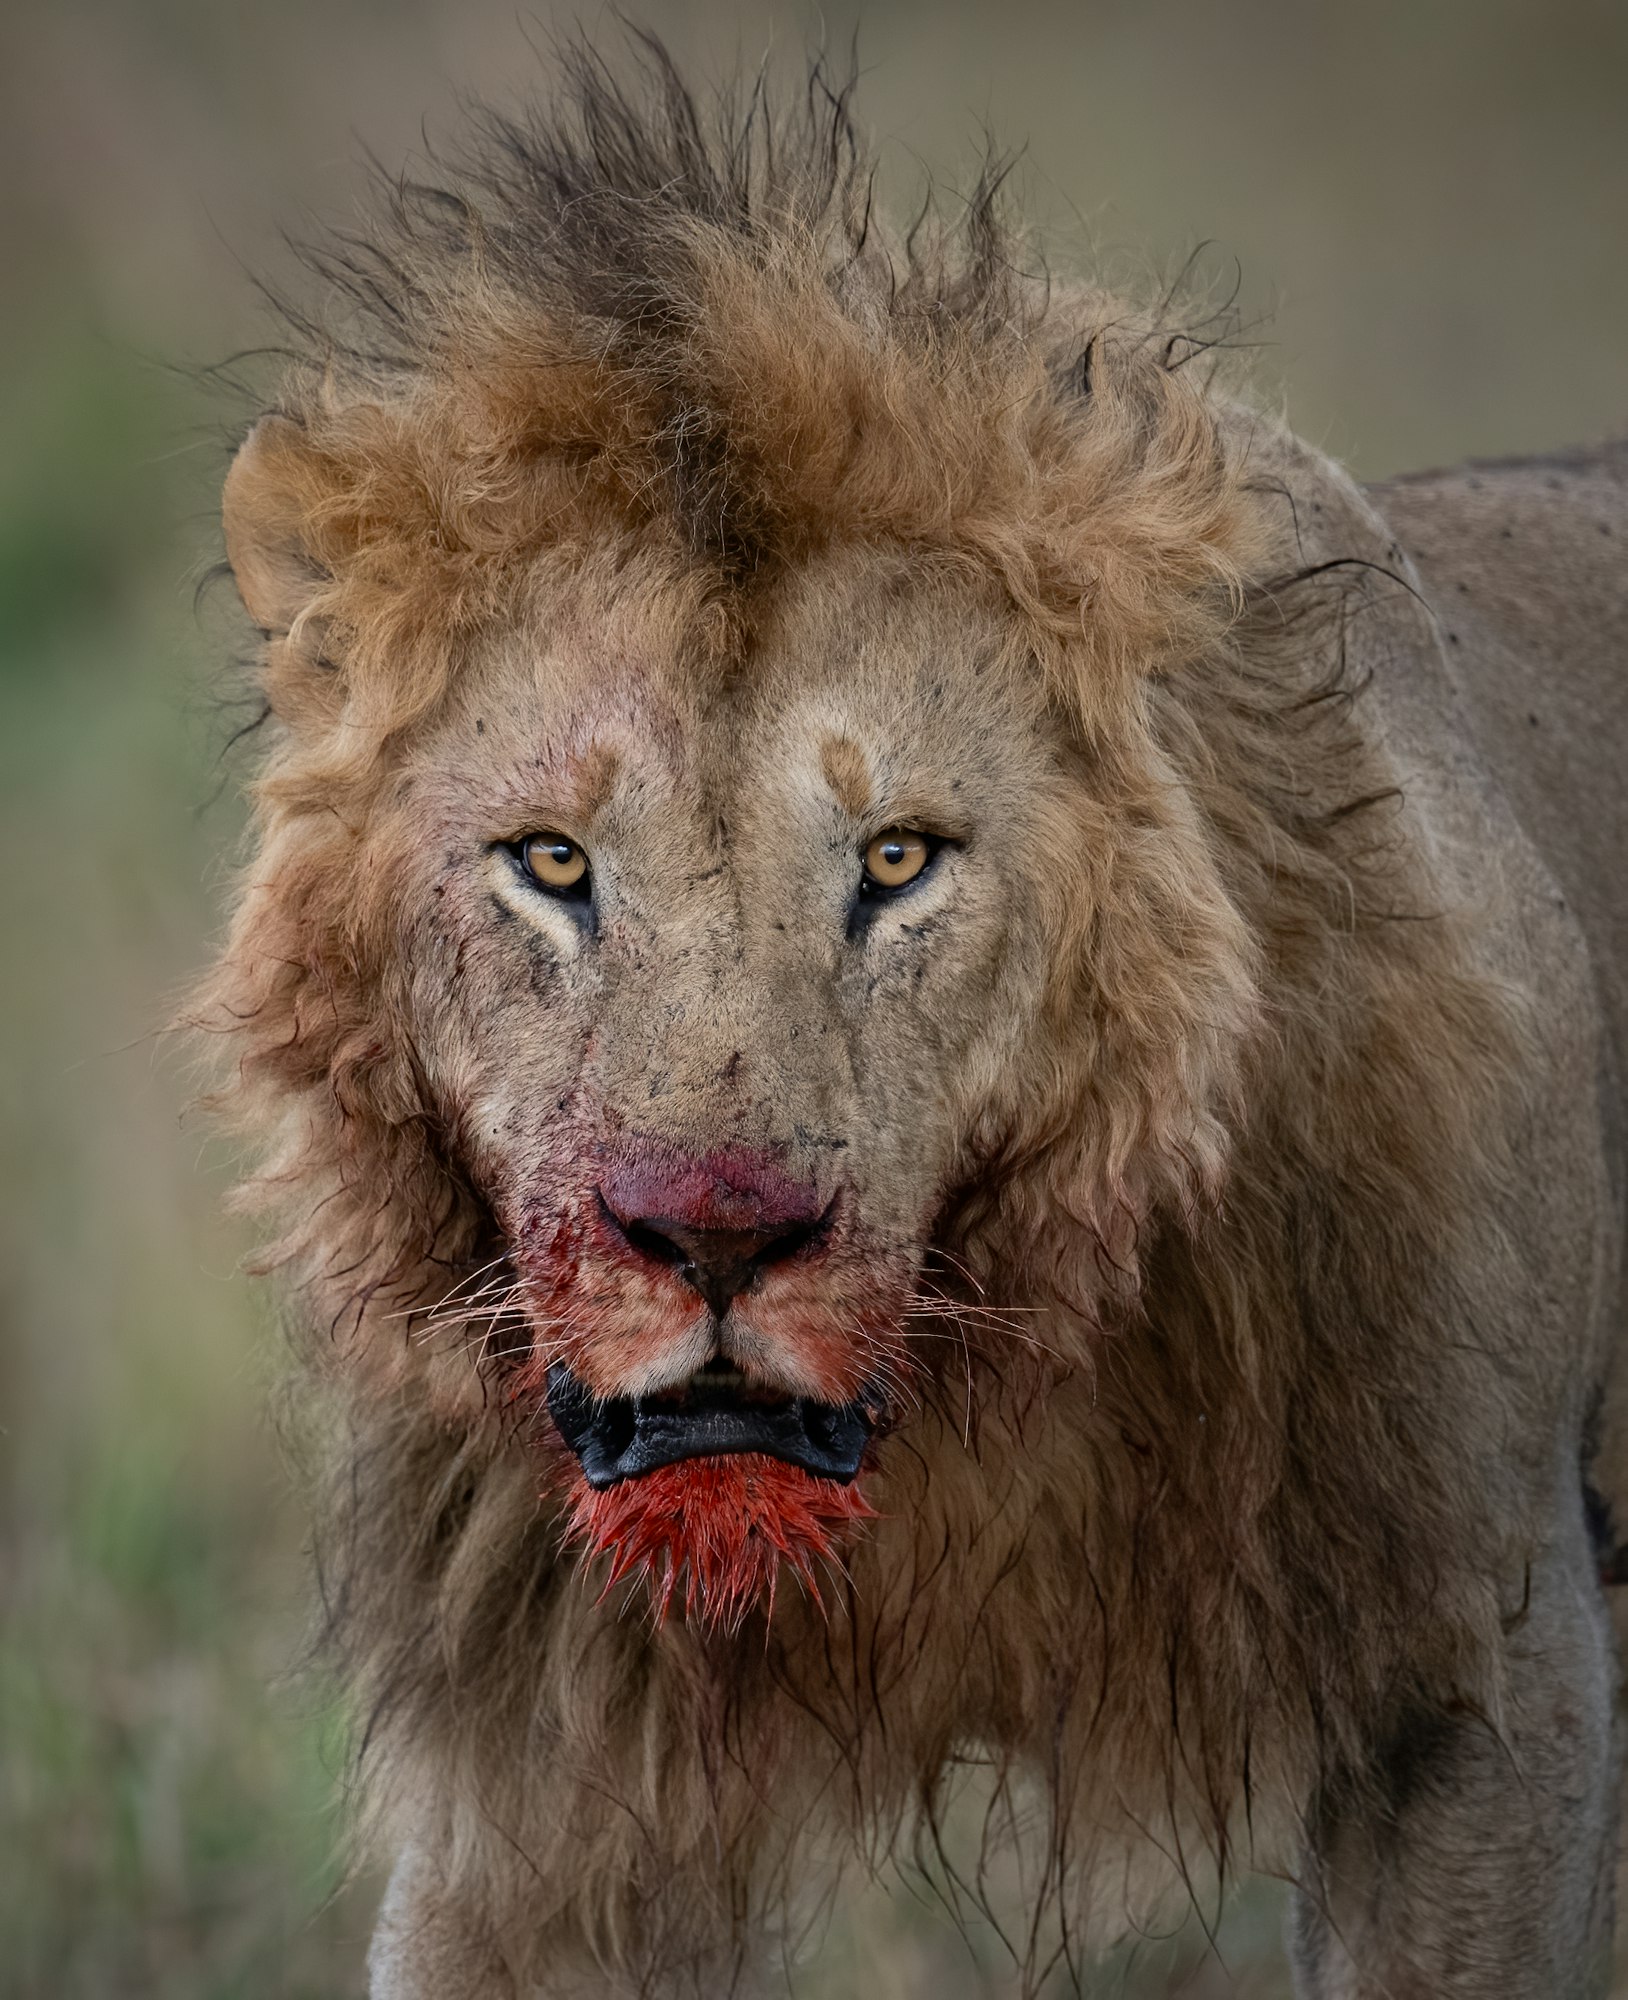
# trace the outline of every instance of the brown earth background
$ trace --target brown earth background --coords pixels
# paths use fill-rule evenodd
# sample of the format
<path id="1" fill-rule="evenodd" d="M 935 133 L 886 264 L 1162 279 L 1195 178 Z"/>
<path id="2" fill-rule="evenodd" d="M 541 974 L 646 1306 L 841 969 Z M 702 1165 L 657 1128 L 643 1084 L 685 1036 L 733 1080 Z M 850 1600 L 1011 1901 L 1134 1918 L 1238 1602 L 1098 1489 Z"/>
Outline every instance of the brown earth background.
<path id="1" fill-rule="evenodd" d="M 281 1347 L 273 1303 L 235 1271 L 246 1242 L 218 1213 L 230 1166 L 182 1114 L 188 1079 L 154 1031 L 209 947 L 240 822 L 220 695 L 237 637 L 225 607 L 194 611 L 194 584 L 220 547 L 214 507 L 239 407 L 189 373 L 266 335 L 249 273 L 287 274 L 279 228 L 354 213 L 364 143 L 391 164 L 455 125 L 462 93 L 509 103 L 545 70 L 549 31 L 572 17 L 503 0 L 13 1 L 0 17 L 0 1537 L 0 1990 L 24 2000 L 328 2000 L 357 1993 L 375 1883 L 343 1879 L 334 1816 L 343 1729 L 330 1689 L 294 1672 L 302 1635 L 301 1510 L 268 1413 Z M 1628 0 L 1376 0 L 1372 3 L 876 0 L 864 10 L 862 115 L 885 142 L 886 181 L 907 201 L 927 169 L 948 185 L 969 173 L 983 128 L 1029 147 L 1016 184 L 1064 267 L 1090 261 L 1136 283 L 1174 270 L 1202 242 L 1201 270 L 1261 324 L 1255 378 L 1300 429 L 1368 474 L 1598 438 L 1628 424 Z M 962 1940 L 921 1882 L 867 1894 L 793 1981 L 799 1996 L 965 1999 L 1001 1991 L 1002 1950 L 987 1928 Z M 1197 1926 L 1121 1955 L 1089 1990 L 1134 2000 L 1284 1995 L 1275 1896 L 1244 1898 L 1210 1952 Z M 818 40 L 846 47 L 853 6 L 669 0 L 642 13 L 704 77 Z"/>

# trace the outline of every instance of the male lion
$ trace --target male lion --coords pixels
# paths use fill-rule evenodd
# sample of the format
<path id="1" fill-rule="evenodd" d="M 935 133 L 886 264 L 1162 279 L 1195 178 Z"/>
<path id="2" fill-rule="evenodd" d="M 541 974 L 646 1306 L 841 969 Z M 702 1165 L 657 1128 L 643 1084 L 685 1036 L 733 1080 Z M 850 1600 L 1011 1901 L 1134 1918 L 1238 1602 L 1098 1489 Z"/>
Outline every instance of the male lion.
<path id="1" fill-rule="evenodd" d="M 1402 481 L 1367 497 L 1333 466 L 1205 381 L 1200 338 L 1016 273 L 986 184 L 959 228 L 883 241 L 842 94 L 816 81 L 799 116 L 701 115 L 656 51 L 637 92 L 578 55 L 562 112 L 482 127 L 449 185 L 388 190 L 374 229 L 316 257 L 338 311 L 295 318 L 295 368 L 234 459 L 224 498 L 229 561 L 262 647 L 270 737 L 254 793 L 257 845 L 201 1014 L 229 1051 L 220 1098 L 265 1148 L 251 1198 L 276 1213 L 334 1423 L 325 1605 L 367 1728 L 363 1758 L 394 1873 L 371 1964 L 387 2000 L 739 1991 L 773 1981 L 814 1875 L 939 1832 L 958 1768 L 983 1759 L 1037 1858 L 1025 1992 L 1177 1896 L 1262 1867 L 1294 1882 L 1291 1951 L 1306 1996 L 1575 1996 L 1600 1990 L 1612 1928 L 1614 1667 L 1598 1580 L 1617 1317 L 1623 1150 L 1611 1053 L 1624 1024 L 1622 451 Z"/>

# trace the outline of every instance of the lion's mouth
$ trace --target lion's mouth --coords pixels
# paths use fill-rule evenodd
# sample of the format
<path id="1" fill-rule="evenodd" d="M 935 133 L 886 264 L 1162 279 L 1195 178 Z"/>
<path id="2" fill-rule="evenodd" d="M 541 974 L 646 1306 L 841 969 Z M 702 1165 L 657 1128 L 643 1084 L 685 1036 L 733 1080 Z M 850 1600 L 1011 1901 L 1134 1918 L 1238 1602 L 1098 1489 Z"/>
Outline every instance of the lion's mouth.
<path id="1" fill-rule="evenodd" d="M 865 1394 L 845 1404 L 827 1404 L 808 1398 L 773 1398 L 763 1394 L 732 1369 L 709 1363 L 679 1391 L 650 1397 L 599 1399 L 560 1362 L 548 1369 L 546 1402 L 558 1433 L 577 1458 L 589 1487 L 599 1491 L 679 1461 L 751 1453 L 783 1461 L 815 1476 L 844 1484 L 854 1481 L 881 1417 L 880 1398 Z"/>

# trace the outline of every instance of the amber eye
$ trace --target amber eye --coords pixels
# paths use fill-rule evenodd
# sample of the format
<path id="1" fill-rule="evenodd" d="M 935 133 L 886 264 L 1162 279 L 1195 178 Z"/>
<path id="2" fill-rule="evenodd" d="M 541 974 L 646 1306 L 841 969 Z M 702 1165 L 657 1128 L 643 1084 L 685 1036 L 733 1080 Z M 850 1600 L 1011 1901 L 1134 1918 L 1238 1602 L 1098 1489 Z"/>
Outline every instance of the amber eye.
<path id="1" fill-rule="evenodd" d="M 528 837 L 519 844 L 519 857 L 526 872 L 538 886 L 554 892 L 583 894 L 586 888 L 588 872 L 587 857 L 576 843 L 556 832 L 543 832 Z"/>
<path id="2" fill-rule="evenodd" d="M 869 891 L 898 889 L 913 881 L 926 866 L 932 851 L 928 838 L 918 831 L 907 829 L 891 829 L 879 835 L 869 843 L 864 854 L 864 877 L 862 888 Z"/>

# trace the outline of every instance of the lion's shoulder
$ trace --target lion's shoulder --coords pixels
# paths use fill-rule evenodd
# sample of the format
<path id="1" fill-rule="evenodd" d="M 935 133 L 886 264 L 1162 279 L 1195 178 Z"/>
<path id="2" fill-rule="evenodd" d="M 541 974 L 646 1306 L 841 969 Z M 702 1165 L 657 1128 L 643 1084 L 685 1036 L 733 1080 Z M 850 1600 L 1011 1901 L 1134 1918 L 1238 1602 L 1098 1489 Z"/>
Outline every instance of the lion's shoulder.
<path id="1" fill-rule="evenodd" d="M 1530 457 L 1485 461 L 1397 478 L 1372 489 L 1372 497 L 1411 558 L 1432 604 L 1462 709 L 1484 759 L 1582 924 L 1621 1046 L 1628 1045 L 1628 894 L 1619 859 L 1628 845 L 1628 796 L 1621 779 L 1628 719 L 1628 440 Z"/>

